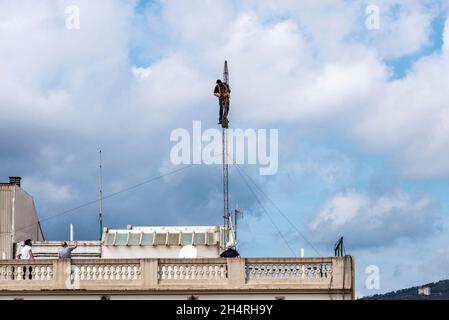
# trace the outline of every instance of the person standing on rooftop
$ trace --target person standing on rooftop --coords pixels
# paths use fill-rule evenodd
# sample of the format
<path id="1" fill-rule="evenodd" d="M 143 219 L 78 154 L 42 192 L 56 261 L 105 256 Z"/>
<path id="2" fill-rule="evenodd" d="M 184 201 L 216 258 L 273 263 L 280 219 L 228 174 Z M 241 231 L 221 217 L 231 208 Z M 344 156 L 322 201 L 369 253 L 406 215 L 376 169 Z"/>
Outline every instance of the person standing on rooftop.
<path id="1" fill-rule="evenodd" d="M 77 241 L 75 241 L 73 247 L 69 247 L 67 244 L 67 242 L 63 242 L 61 246 L 62 246 L 58 253 L 58 258 L 61 259 L 71 259 L 72 251 L 77 248 Z"/>
<path id="2" fill-rule="evenodd" d="M 34 259 L 34 257 L 32 251 L 32 244 L 31 239 L 27 239 L 26 241 L 25 239 L 24 245 L 20 252 L 21 253 L 18 253 L 16 257 L 17 259 L 28 260 Z"/>
<path id="3" fill-rule="evenodd" d="M 17 259 L 26 260 L 33 260 L 34 258 L 32 250 L 32 244 L 31 239 L 26 239 L 28 240 L 25 240 L 23 248 L 21 249 L 20 253 L 18 253 L 16 257 Z M 22 269 L 23 271 L 22 277 L 24 281 L 25 280 L 27 275 L 30 280 L 32 279 L 32 267 L 28 265 L 28 269 L 25 265 Z M 14 275 L 13 278 L 14 280 Z"/>
<path id="4" fill-rule="evenodd" d="M 239 257 L 240 255 L 236 249 L 234 243 L 230 242 L 229 241 L 226 245 L 226 250 L 221 253 L 220 256 L 220 257 L 225 258 L 232 258 Z"/>

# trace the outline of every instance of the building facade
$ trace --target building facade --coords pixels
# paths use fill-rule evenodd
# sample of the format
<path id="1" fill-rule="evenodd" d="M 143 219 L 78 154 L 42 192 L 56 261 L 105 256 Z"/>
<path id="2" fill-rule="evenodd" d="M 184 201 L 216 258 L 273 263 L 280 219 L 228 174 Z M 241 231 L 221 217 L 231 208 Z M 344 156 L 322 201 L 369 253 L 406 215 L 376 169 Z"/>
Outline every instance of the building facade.
<path id="1" fill-rule="evenodd" d="M 125 229 L 104 229 L 102 241 L 78 241 L 78 247 L 72 252 L 72 259 L 58 259 L 58 251 L 61 247 L 61 241 L 45 241 L 42 233 L 32 197 L 22 190 L 19 179 L 11 178 L 9 183 L 0 184 L 0 276 L 0 299 L 201 299 L 240 299 L 249 300 L 272 299 L 296 299 L 349 300 L 355 298 L 354 267 L 354 258 L 350 256 L 338 257 L 292 258 L 218 258 L 228 239 L 232 240 L 232 233 L 222 227 L 207 226 L 163 227 L 135 227 L 129 226 Z M 34 260 L 17 260 L 14 253 L 21 249 L 22 242 L 27 239 L 33 240 Z"/>
<path id="2" fill-rule="evenodd" d="M 40 241 L 44 240 L 43 234 L 36 211 L 33 198 L 21 188 L 21 181 L 20 177 L 10 177 L 9 182 L 4 183 L 0 183 L 0 259 L 14 259 L 15 244 L 28 239 Z"/>

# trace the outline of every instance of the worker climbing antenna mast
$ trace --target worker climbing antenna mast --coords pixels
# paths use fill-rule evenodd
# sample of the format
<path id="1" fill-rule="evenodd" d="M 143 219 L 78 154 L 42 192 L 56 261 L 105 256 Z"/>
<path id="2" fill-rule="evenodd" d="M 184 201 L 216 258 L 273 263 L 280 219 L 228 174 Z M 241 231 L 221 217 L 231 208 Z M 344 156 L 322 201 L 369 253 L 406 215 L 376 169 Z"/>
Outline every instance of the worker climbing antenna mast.
<path id="1" fill-rule="evenodd" d="M 228 121 L 227 116 L 229 105 L 229 99 L 228 97 L 227 106 L 224 106 L 223 114 L 222 129 L 223 166 L 223 181 L 224 203 L 224 224 L 225 234 L 229 237 L 225 241 L 229 241 L 230 219 L 229 205 L 228 182 L 228 135 L 227 131 L 228 127 Z M 225 85 L 229 85 L 229 73 L 228 68 L 227 61 L 225 61 L 224 66 L 223 78 L 223 82 Z"/>

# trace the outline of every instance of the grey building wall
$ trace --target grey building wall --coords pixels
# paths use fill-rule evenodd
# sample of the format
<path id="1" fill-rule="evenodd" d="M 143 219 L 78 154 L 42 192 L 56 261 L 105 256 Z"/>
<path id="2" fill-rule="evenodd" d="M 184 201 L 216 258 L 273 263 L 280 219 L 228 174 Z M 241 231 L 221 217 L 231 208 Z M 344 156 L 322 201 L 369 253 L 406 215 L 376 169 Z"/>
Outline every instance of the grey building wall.
<path id="1" fill-rule="evenodd" d="M 12 247 L 13 242 L 12 237 L 12 207 L 13 191 L 13 187 L 9 185 L 4 185 L 0 184 L 0 259 L 7 259 L 12 257 L 13 248 Z"/>
<path id="2" fill-rule="evenodd" d="M 21 188 L 15 186 L 14 213 L 14 241 L 15 243 L 29 239 L 41 241 L 44 240 L 43 235 L 37 215 L 33 198 Z"/>
<path id="3" fill-rule="evenodd" d="M 44 238 L 35 208 L 33 198 L 17 185 L 5 183 L 0 183 L 0 259 L 14 259 L 14 251 L 13 244 L 27 239 L 38 240 L 44 240 Z"/>

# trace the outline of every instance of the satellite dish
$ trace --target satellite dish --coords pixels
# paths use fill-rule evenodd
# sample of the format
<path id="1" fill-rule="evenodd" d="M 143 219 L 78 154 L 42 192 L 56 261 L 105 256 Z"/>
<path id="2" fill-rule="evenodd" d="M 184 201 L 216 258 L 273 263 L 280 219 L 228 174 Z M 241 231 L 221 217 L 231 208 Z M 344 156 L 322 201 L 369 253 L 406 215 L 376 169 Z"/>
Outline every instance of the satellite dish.
<path id="1" fill-rule="evenodd" d="M 194 246 L 189 244 L 182 247 L 179 253 L 179 258 L 197 258 L 197 250 Z"/>

